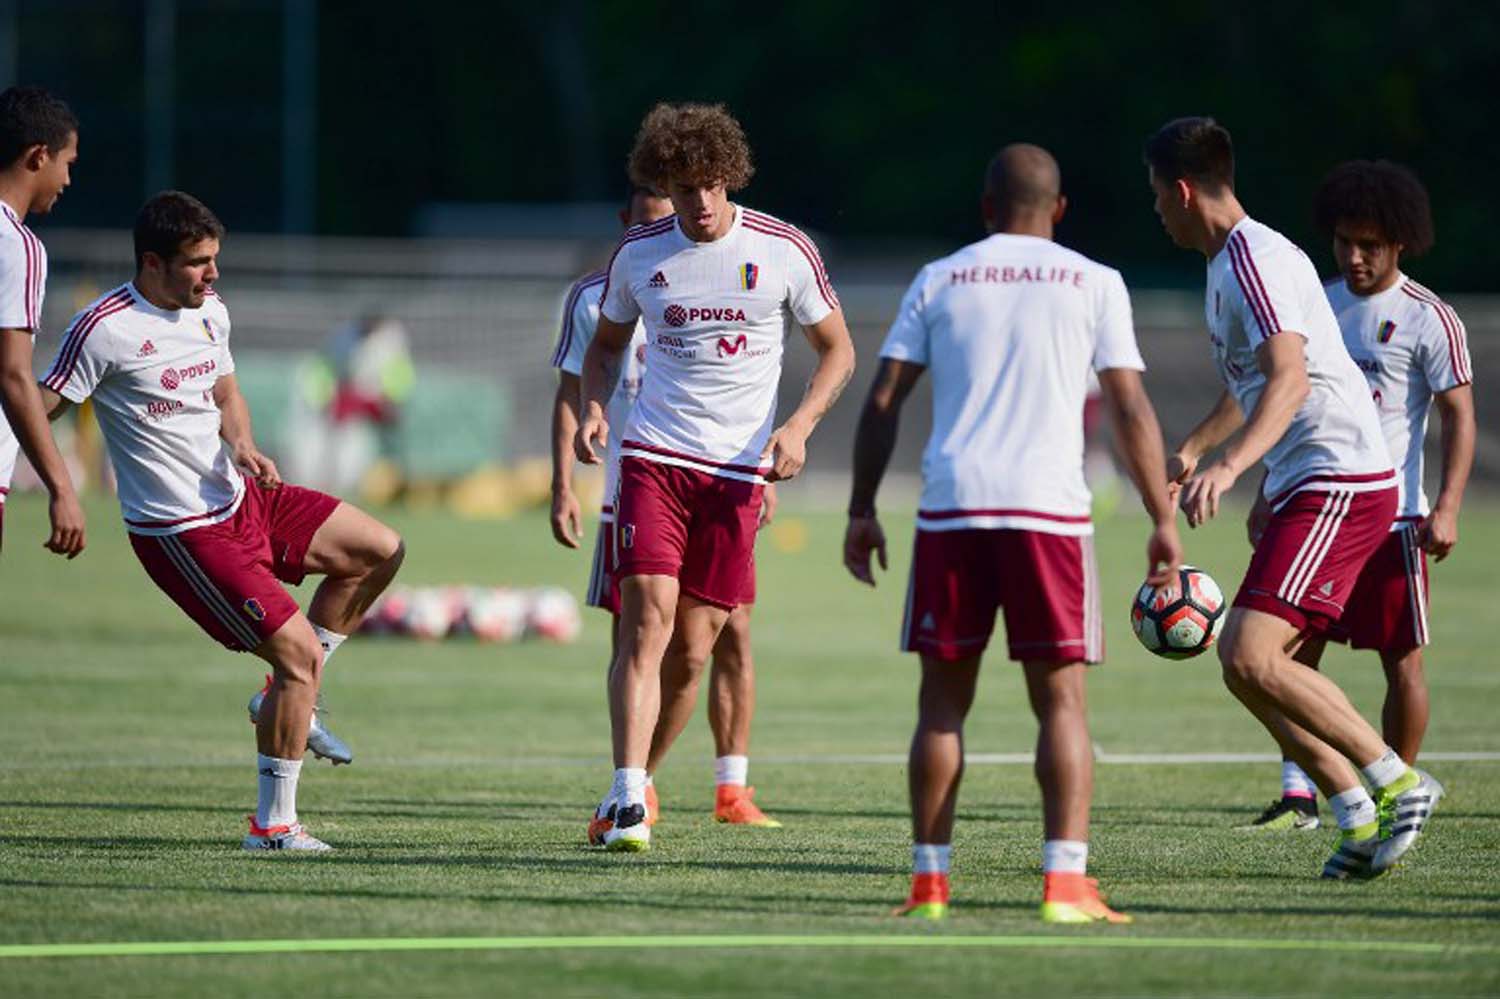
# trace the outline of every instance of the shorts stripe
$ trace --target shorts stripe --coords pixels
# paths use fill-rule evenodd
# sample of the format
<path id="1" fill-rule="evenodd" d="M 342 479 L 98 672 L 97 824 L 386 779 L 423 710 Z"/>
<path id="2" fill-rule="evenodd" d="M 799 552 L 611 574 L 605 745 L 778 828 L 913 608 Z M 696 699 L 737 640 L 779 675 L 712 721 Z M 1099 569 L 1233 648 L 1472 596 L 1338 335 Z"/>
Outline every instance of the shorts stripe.
<path id="1" fill-rule="evenodd" d="M 1080 541 L 1080 553 L 1083 564 L 1084 596 L 1084 649 L 1086 663 L 1097 663 L 1103 661 L 1104 639 L 1101 599 L 1097 561 L 1092 537 L 1082 537 Z"/>
<path id="2" fill-rule="evenodd" d="M 1278 597 L 1295 606 L 1300 603 L 1333 543 L 1352 502 L 1353 493 L 1345 491 L 1329 492 L 1308 536 L 1304 541 L 1278 591 Z"/>
<path id="3" fill-rule="evenodd" d="M 1429 642 L 1424 569 L 1421 552 L 1417 544 L 1417 533 L 1414 525 L 1406 524 L 1401 529 L 1401 545 L 1406 567 L 1408 599 L 1410 604 L 1413 624 L 1414 638 L 1419 647 Z"/>
<path id="4" fill-rule="evenodd" d="M 916 651 L 913 615 L 917 563 L 914 543 L 914 555 L 909 575 L 908 588 L 904 606 L 902 629 L 902 643 L 901 647 L 903 651 Z"/>
<path id="5" fill-rule="evenodd" d="M 611 583 L 605 570 L 607 550 L 613 543 L 613 531 L 601 524 L 601 537 L 596 540 L 586 601 L 587 606 L 603 607 L 606 589 Z"/>
<path id="6" fill-rule="evenodd" d="M 158 540 L 164 552 L 185 580 L 212 614 L 247 651 L 254 650 L 261 642 L 260 637 L 246 624 L 237 617 L 228 601 L 200 568 L 177 536 L 158 536 Z"/>

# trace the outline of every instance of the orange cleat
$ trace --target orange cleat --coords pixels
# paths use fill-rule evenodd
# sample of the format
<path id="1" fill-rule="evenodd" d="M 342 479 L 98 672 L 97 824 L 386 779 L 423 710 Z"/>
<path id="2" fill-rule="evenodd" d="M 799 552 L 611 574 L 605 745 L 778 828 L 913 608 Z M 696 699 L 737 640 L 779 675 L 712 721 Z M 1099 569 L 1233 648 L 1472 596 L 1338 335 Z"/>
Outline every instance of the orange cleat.
<path id="1" fill-rule="evenodd" d="M 647 783 L 645 790 L 645 800 L 646 814 L 645 823 L 648 827 L 656 825 L 659 814 L 659 800 L 654 783 Z"/>
<path id="2" fill-rule="evenodd" d="M 766 815 L 752 801 L 755 792 L 754 788 L 741 785 L 723 784 L 717 786 L 714 817 L 715 821 L 721 823 L 745 825 L 763 828 L 782 828 L 782 823 Z"/>
<path id="3" fill-rule="evenodd" d="M 1114 924 L 1128 924 L 1133 922 L 1132 916 L 1109 909 L 1099 893 L 1097 880 L 1081 873 L 1044 873 L 1044 899 L 1041 906 L 1041 917 L 1044 922 L 1068 924 L 1103 922 Z"/>
<path id="4" fill-rule="evenodd" d="M 936 922 L 947 918 L 949 903 L 949 882 L 947 873 L 922 873 L 913 875 L 910 893 L 904 905 L 892 910 L 891 916 L 923 919 Z"/>

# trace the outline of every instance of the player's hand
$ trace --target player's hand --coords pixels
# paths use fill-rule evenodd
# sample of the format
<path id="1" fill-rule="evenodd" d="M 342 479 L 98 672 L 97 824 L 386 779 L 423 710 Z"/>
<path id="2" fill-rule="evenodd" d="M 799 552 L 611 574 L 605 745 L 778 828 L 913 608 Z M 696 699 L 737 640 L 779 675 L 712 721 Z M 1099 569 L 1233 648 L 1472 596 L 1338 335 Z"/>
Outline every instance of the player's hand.
<path id="1" fill-rule="evenodd" d="M 70 560 L 83 551 L 86 545 L 85 528 L 85 517 L 77 496 L 71 490 L 63 494 L 53 496 L 49 502 L 49 517 L 51 525 L 51 534 L 44 544 L 45 548 Z"/>
<path id="2" fill-rule="evenodd" d="M 1440 562 L 1446 558 L 1458 541 L 1457 514 L 1438 507 L 1419 523 L 1417 537 L 1419 546 L 1432 555 L 1435 561 Z"/>
<path id="3" fill-rule="evenodd" d="M 1179 451 L 1169 456 L 1166 463 L 1169 502 L 1176 504 L 1179 500 L 1182 489 L 1196 470 L 1197 462 L 1196 458 L 1190 458 Z"/>
<path id="4" fill-rule="evenodd" d="M 595 465 L 603 461 L 598 452 L 606 450 L 608 445 L 609 427 L 606 419 L 599 415 L 589 415 L 582 421 L 575 437 L 574 448 L 576 456 L 581 463 Z"/>
<path id="5" fill-rule="evenodd" d="M 569 489 L 554 490 L 552 497 L 550 521 L 553 535 L 560 545 L 570 548 L 578 549 L 582 537 L 581 520 L 581 506 L 575 494 Z"/>
<path id="6" fill-rule="evenodd" d="M 886 539 L 877 517 L 857 517 L 851 516 L 848 523 L 844 544 L 844 564 L 854 578 L 874 588 L 876 583 L 871 564 L 871 551 L 875 552 L 878 556 L 880 566 L 883 571 L 888 569 Z"/>
<path id="7" fill-rule="evenodd" d="M 251 444 L 234 448 L 233 463 L 245 473 L 253 478 L 262 489 L 274 489 L 282 486 L 282 479 L 274 462 Z"/>
<path id="8" fill-rule="evenodd" d="M 1256 500 L 1248 514 L 1246 527 L 1249 542 L 1252 548 L 1256 547 L 1270 522 L 1272 517 L 1272 511 L 1263 493 L 1258 493 Z"/>
<path id="9" fill-rule="evenodd" d="M 769 459 L 772 466 L 765 476 L 769 483 L 794 478 L 804 468 L 806 457 L 806 441 L 808 434 L 789 422 L 772 433 L 760 456 L 762 463 Z"/>
<path id="10" fill-rule="evenodd" d="M 1187 515 L 1189 526 L 1196 528 L 1216 516 L 1223 496 L 1232 488 L 1237 476 L 1223 464 L 1214 464 L 1204 471 L 1191 477 L 1183 487 L 1179 505 Z"/>
<path id="11" fill-rule="evenodd" d="M 1174 519 L 1157 525 L 1148 539 L 1147 551 L 1148 563 L 1147 582 L 1154 586 L 1166 585 L 1177 579 L 1177 574 L 1182 562 L 1182 547 Z"/>
<path id="12" fill-rule="evenodd" d="M 776 487 L 774 483 L 767 483 L 762 494 L 762 501 L 758 527 L 764 527 L 772 523 L 779 501 Z"/>

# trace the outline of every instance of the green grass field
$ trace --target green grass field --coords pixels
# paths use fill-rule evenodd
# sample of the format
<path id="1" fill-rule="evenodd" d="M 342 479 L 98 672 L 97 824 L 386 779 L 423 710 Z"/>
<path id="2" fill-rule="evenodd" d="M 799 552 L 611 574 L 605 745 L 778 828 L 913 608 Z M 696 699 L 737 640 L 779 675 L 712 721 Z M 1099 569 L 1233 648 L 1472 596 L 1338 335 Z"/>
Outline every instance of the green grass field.
<path id="1" fill-rule="evenodd" d="M 1091 864 L 1115 904 L 1138 917 L 1133 927 L 1047 928 L 1037 921 L 1040 813 L 1028 765 L 973 764 L 963 789 L 955 850 L 955 916 L 943 927 L 904 925 L 884 915 L 907 889 L 909 840 L 902 764 L 914 711 L 915 665 L 895 649 L 908 560 L 910 519 L 891 516 L 892 572 L 875 593 L 856 586 L 839 567 L 840 517 L 806 515 L 807 546 L 791 552 L 763 539 L 757 632 L 760 693 L 751 774 L 765 808 L 787 822 L 780 832 L 714 826 L 708 726 L 696 723 L 658 778 L 665 812 L 650 855 L 600 855 L 582 846 L 585 818 L 610 778 L 604 697 L 605 619 L 588 611 L 583 639 L 572 647 L 352 640 L 329 666 L 330 724 L 356 748 L 354 767 L 307 766 L 301 786 L 302 818 L 338 852 L 321 858 L 244 855 L 237 845 L 254 802 L 253 743 L 242 705 L 260 681 L 259 663 L 213 645 L 154 590 L 130 554 L 112 503 L 92 501 L 89 552 L 70 565 L 40 550 L 45 505 L 33 495 L 12 498 L 0 571 L 0 945 L 352 938 L 503 938 L 477 949 L 21 958 L 0 947 L 0 978 L 8 995 L 373 995 L 1028 994 L 1486 994 L 1500 991 L 1500 759 L 1430 762 L 1451 791 L 1427 838 L 1397 875 L 1369 885 L 1326 884 L 1316 877 L 1334 833 L 1260 838 L 1231 830 L 1277 793 L 1274 763 L 1100 763 Z M 1092 727 L 1105 761 L 1124 754 L 1271 753 L 1273 746 L 1220 685 L 1216 663 L 1154 661 L 1129 637 L 1125 606 L 1142 569 L 1143 523 L 1130 513 L 1100 526 L 1111 659 L 1091 677 Z M 1490 632 L 1500 507 L 1473 503 L 1458 555 L 1434 571 L 1432 752 L 1500 755 L 1500 681 Z M 409 540 L 404 582 L 560 583 L 581 593 L 588 561 L 553 545 L 541 515 L 495 524 L 400 512 L 389 515 Z M 1024 753 L 1035 735 L 1018 676 L 993 656 L 969 728 L 970 753 Z M 1248 554 L 1235 516 L 1188 537 L 1189 555 L 1232 589 Z M 1375 718 L 1383 684 L 1376 661 L 1338 651 L 1327 668 Z M 630 936 L 666 946 L 619 947 Z"/>

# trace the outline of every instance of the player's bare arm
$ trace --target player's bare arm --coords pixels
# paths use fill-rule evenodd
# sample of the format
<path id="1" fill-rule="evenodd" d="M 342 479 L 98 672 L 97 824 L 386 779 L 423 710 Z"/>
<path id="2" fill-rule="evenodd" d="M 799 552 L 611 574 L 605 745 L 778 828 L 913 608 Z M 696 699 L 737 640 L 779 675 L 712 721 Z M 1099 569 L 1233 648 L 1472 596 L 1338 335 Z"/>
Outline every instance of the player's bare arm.
<path id="1" fill-rule="evenodd" d="M 1439 562 L 1446 558 L 1458 540 L 1458 518 L 1464 493 L 1473 463 L 1477 430 L 1472 385 L 1464 384 L 1436 394 L 1434 400 L 1440 413 L 1443 465 L 1440 491 L 1430 513 L 1418 527 L 1418 542 Z"/>
<path id="2" fill-rule="evenodd" d="M 876 552 L 882 571 L 888 568 L 886 540 L 876 512 L 875 499 L 897 439 L 901 409 L 912 388 L 926 369 L 923 365 L 883 357 L 862 410 L 855 437 L 853 464 L 853 480 L 844 547 L 844 564 L 854 578 L 871 586 L 876 585 L 871 564 L 871 552 Z"/>
<path id="3" fill-rule="evenodd" d="M 1201 526 L 1217 514 L 1220 502 L 1243 472 L 1257 463 L 1286 432 L 1294 416 L 1310 391 L 1304 352 L 1304 341 L 1300 334 L 1288 330 L 1268 339 L 1256 350 L 1257 362 L 1267 381 L 1253 411 L 1240 428 L 1227 439 L 1220 457 L 1207 468 L 1192 476 L 1184 487 L 1180 502 L 1191 527 Z"/>
<path id="4" fill-rule="evenodd" d="M 581 518 L 581 506 L 571 486 L 574 460 L 573 443 L 579 427 L 578 409 L 581 387 L 581 377 L 566 371 L 559 371 L 559 381 L 553 405 L 552 434 L 551 528 L 555 539 L 565 547 L 578 548 L 582 537 Z"/>
<path id="5" fill-rule="evenodd" d="M 0 404 L 21 448 L 42 480 L 49 493 L 50 534 L 43 546 L 72 560 L 86 547 L 85 518 L 71 479 L 51 434 L 46 413 L 32 367 L 33 348 L 30 330 L 0 329 Z"/>
<path id="6" fill-rule="evenodd" d="M 616 323 L 601 314 L 595 333 L 585 354 L 582 370 L 580 425 L 573 445 L 578 459 L 587 464 L 600 464 L 603 459 L 600 453 L 607 445 L 610 431 L 607 418 L 607 407 L 618 380 L 622 356 L 634 333 L 634 323 Z"/>
<path id="7" fill-rule="evenodd" d="M 1166 467 L 1170 495 L 1175 503 L 1181 488 L 1193 474 L 1201 458 L 1224 442 L 1243 422 L 1243 415 L 1233 394 L 1225 389 L 1212 410 L 1168 457 Z"/>
<path id="8" fill-rule="evenodd" d="M 234 465 L 255 479 L 260 488 L 269 489 L 279 487 L 282 481 L 274 462 L 259 451 L 254 442 L 248 404 L 239 389 L 236 377 L 231 374 L 218 377 L 212 390 L 214 401 L 221 414 L 220 436 L 230 447 Z"/>
<path id="9" fill-rule="evenodd" d="M 841 310 L 836 309 L 822 320 L 805 328 L 805 334 L 819 358 L 802 401 L 785 423 L 771 434 L 761 455 L 762 459 L 771 458 L 772 467 L 765 477 L 771 482 L 794 478 L 805 465 L 807 439 L 823 417 L 833 406 L 852 377 L 855 363 L 854 348 Z"/>
<path id="10" fill-rule="evenodd" d="M 1099 371 L 1098 375 L 1113 428 L 1132 481 L 1136 486 L 1154 526 L 1147 547 L 1147 580 L 1154 585 L 1162 585 L 1173 579 L 1182 560 L 1182 549 L 1176 525 L 1176 508 L 1168 492 L 1163 441 L 1159 423 L 1138 370 L 1118 368 Z"/>

